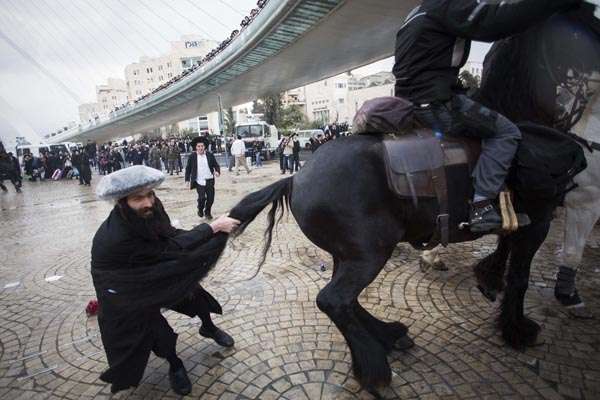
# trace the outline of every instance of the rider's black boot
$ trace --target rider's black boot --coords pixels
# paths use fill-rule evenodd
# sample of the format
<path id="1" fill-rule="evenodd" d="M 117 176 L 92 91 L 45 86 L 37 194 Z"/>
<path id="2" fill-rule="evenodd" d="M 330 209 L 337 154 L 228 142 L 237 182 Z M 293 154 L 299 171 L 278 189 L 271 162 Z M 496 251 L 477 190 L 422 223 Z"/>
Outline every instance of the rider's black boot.
<path id="1" fill-rule="evenodd" d="M 502 228 L 502 218 L 490 200 L 486 200 L 472 203 L 469 216 L 469 224 L 471 232 L 476 233 L 486 233 L 494 230 L 498 230 Z"/>

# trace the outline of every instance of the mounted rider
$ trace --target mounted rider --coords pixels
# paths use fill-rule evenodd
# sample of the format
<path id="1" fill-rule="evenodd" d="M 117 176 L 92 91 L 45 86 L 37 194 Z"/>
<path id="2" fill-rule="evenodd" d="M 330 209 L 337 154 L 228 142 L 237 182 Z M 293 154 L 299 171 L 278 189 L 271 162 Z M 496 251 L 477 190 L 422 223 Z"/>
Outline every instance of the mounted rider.
<path id="1" fill-rule="evenodd" d="M 581 4 L 582 0 L 514 0 L 510 1 L 476 0 L 425 0 L 409 14 L 397 35 L 395 55 L 396 59 L 393 71 L 396 78 L 395 95 L 411 100 L 415 105 L 415 116 L 423 124 L 442 134 L 468 136 L 482 139 L 481 154 L 472 174 L 474 181 L 474 195 L 470 213 L 470 230 L 475 233 L 485 233 L 502 227 L 502 219 L 494 203 L 502 189 L 521 137 L 518 127 L 505 117 L 462 95 L 458 77 L 460 69 L 466 62 L 469 55 L 471 40 L 491 42 L 522 32 L 534 24 L 541 22 L 555 13 Z"/>

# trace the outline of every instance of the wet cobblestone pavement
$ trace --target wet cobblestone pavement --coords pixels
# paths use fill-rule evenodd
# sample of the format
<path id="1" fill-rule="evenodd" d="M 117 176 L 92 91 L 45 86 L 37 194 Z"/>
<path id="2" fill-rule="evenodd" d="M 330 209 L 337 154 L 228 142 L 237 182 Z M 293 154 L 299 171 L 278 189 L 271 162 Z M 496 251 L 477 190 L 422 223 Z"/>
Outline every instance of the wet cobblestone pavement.
<path id="1" fill-rule="evenodd" d="M 525 311 L 543 326 L 540 345 L 521 353 L 504 346 L 494 326 L 497 304 L 487 303 L 475 287 L 470 266 L 493 249 L 494 238 L 449 247 L 442 254 L 450 270 L 421 272 L 417 252 L 401 244 L 377 279 L 361 294 L 361 303 L 378 317 L 407 323 L 417 346 L 406 352 L 393 352 L 389 358 L 393 371 L 392 385 L 382 394 L 387 398 L 499 398 L 600 399 L 600 320 L 575 320 L 554 301 L 552 293 L 556 268 L 555 252 L 560 236 L 560 219 L 554 223 L 552 233 L 534 261 Z M 339 331 L 315 305 L 316 294 L 331 278 L 331 258 L 304 237 L 291 216 L 281 223 L 264 267 L 255 279 L 247 280 L 255 273 L 266 221 L 263 213 L 244 235 L 232 242 L 204 285 L 224 306 L 224 315 L 215 318 L 216 323 L 235 337 L 235 348 L 226 350 L 198 335 L 199 321 L 169 311 L 165 314 L 179 336 L 178 351 L 188 370 L 194 387 L 190 397 L 206 399 L 370 399 L 371 395 L 361 390 L 350 372 L 350 353 Z M 91 188 L 65 182 L 25 183 L 24 194 L 0 194 L 0 399 L 85 399 L 110 397 L 110 388 L 97 378 L 106 365 L 96 319 L 86 317 L 84 306 L 95 296 L 89 271 L 90 246 L 93 234 L 109 212 L 111 205 L 95 199 Z M 246 194 L 280 178 L 276 165 L 236 177 L 226 172 L 218 181 L 214 215 L 222 214 Z M 170 177 L 157 192 L 171 218 L 187 229 L 200 222 L 195 213 L 196 194 L 186 189 L 182 177 Z M 117 394 L 114 398 L 145 399 L 177 398 L 169 387 L 166 361 L 152 356 L 140 387 Z M 577 284 L 590 309 L 600 317 L 600 250 L 588 246 Z M 598 228 L 593 239 L 600 237 Z"/>

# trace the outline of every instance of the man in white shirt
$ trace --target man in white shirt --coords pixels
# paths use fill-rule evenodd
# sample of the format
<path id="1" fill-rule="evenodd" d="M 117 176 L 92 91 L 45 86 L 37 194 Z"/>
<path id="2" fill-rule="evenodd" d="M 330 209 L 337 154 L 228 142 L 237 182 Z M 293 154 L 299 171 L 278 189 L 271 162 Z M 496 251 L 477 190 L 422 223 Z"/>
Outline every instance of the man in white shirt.
<path id="1" fill-rule="evenodd" d="M 190 183 L 190 190 L 196 189 L 198 196 L 198 217 L 205 217 L 209 220 L 213 218 L 211 214 L 211 209 L 214 202 L 215 192 L 214 186 L 215 178 L 220 176 L 220 167 L 212 153 L 207 151 L 208 145 L 208 141 L 204 138 L 199 137 L 192 140 L 192 147 L 196 151 L 190 155 L 186 166 L 185 177 L 185 181 Z"/>
<path id="2" fill-rule="evenodd" d="M 246 156 L 245 158 L 246 149 L 244 141 L 242 139 L 241 135 L 238 135 L 236 140 L 233 143 L 231 149 L 232 156 L 235 158 L 235 169 L 236 175 L 239 175 L 239 167 L 242 166 L 245 168 L 248 174 L 250 173 L 250 170 L 246 163 Z"/>

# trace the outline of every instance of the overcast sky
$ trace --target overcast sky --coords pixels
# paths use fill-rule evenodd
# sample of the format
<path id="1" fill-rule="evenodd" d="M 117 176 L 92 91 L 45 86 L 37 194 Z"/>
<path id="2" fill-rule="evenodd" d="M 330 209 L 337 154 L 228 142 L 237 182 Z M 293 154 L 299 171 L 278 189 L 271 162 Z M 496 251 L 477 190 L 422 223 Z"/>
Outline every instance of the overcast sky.
<path id="1" fill-rule="evenodd" d="M 55 130 L 72 120 L 78 120 L 77 106 L 81 102 L 95 101 L 95 86 L 104 83 L 109 76 L 123 78 L 125 65 L 138 60 L 141 55 L 155 56 L 169 52 L 169 41 L 177 40 L 182 34 L 197 34 L 220 41 L 227 37 L 256 4 L 255 0 L 19 0 L 0 0 L 0 137 L 16 126 L 28 125 L 41 135 Z M 391 70 L 392 60 L 386 60 L 360 70 L 363 74 Z M 484 50 L 476 48 L 471 59 L 483 60 Z M 42 73 L 35 63 L 48 73 Z"/>

